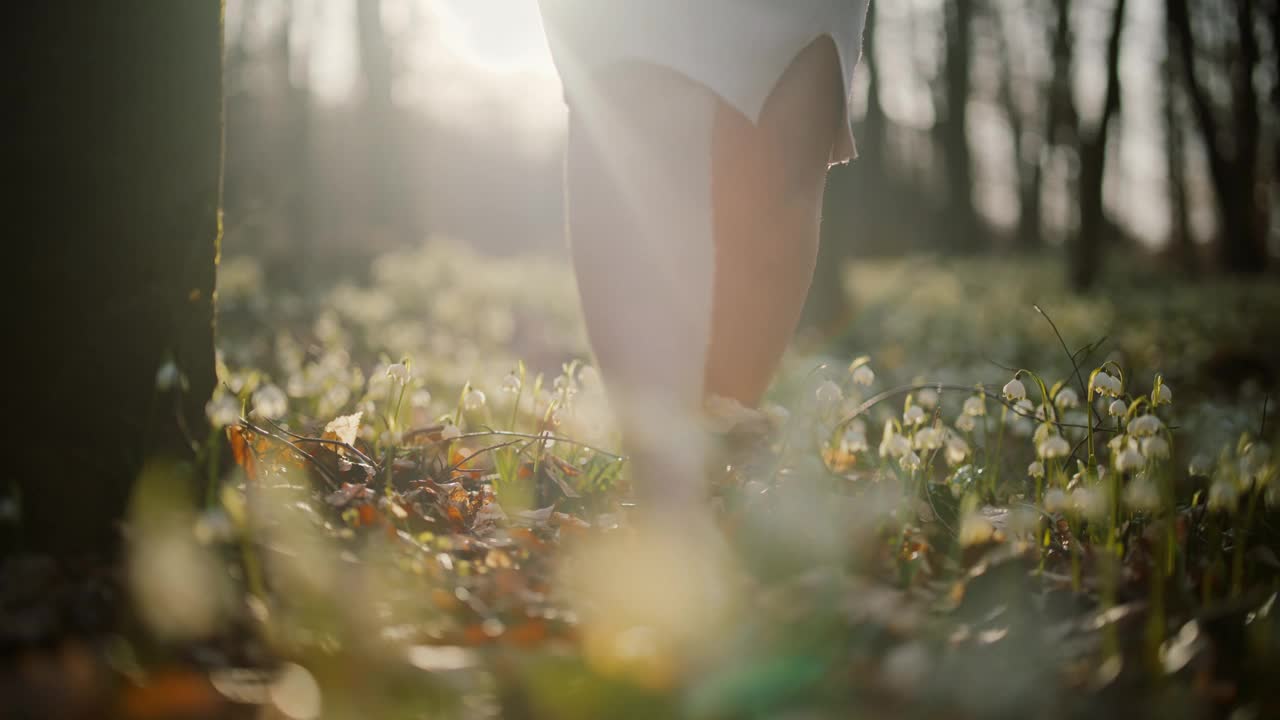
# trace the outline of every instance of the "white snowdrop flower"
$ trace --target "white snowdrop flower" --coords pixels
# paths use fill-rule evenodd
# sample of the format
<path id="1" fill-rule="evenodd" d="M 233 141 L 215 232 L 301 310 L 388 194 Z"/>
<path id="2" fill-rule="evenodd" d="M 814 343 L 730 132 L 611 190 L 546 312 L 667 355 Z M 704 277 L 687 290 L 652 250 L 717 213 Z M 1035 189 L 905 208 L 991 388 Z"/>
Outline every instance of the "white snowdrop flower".
<path id="1" fill-rule="evenodd" d="M 1054 398 L 1054 404 L 1060 409 L 1069 409 L 1078 407 L 1080 404 L 1080 398 L 1076 391 L 1070 387 L 1063 387 Z"/>
<path id="2" fill-rule="evenodd" d="M 910 443 L 905 436 L 898 433 L 894 428 L 891 421 L 886 421 L 881 443 L 879 447 L 879 453 L 881 457 L 900 457 L 910 451 Z"/>
<path id="3" fill-rule="evenodd" d="M 235 396 L 223 391 L 218 391 L 206 404 L 205 409 L 206 415 L 213 427 L 218 428 L 233 424 L 239 420 L 241 408 L 240 401 Z"/>
<path id="4" fill-rule="evenodd" d="M 1031 401 L 1024 398 L 1015 403 L 1013 407 L 1015 414 L 1025 418 L 1029 418 L 1034 417 L 1035 411 L 1035 406 Z"/>
<path id="5" fill-rule="evenodd" d="M 513 372 L 509 372 L 503 379 L 501 385 L 501 391 L 505 393 L 514 394 L 519 393 L 521 389 L 521 382 L 520 377 Z"/>
<path id="6" fill-rule="evenodd" d="M 1035 431 L 1032 437 L 1034 444 L 1038 445 L 1051 435 L 1056 434 L 1056 428 L 1050 423 L 1042 423 L 1036 427 Z"/>
<path id="7" fill-rule="evenodd" d="M 455 424 L 451 423 L 447 423 L 441 430 L 441 439 L 444 441 L 451 441 L 461 437 L 462 433 L 459 427 Z"/>
<path id="8" fill-rule="evenodd" d="M 387 366 L 385 373 L 386 376 L 397 382 L 406 383 L 410 377 L 409 369 L 405 363 L 395 363 Z"/>
<path id="9" fill-rule="evenodd" d="M 1124 500 L 1127 506 L 1136 511 L 1151 512 L 1157 509 L 1160 503 L 1160 497 L 1157 487 L 1144 473 L 1134 478 L 1124 490 Z"/>
<path id="10" fill-rule="evenodd" d="M 432 397 L 431 393 L 424 389 L 420 389 L 413 392 L 410 397 L 410 403 L 413 408 L 424 409 L 430 405 Z"/>
<path id="11" fill-rule="evenodd" d="M 158 391 L 168 391 L 176 387 L 180 387 L 185 390 L 187 387 L 187 381 L 176 364 L 172 360 L 168 360 L 158 368 L 155 378 L 155 386 Z"/>
<path id="12" fill-rule="evenodd" d="M 953 466 L 958 466 L 966 460 L 970 453 L 970 448 L 967 442 L 961 437 L 957 435 L 951 435 L 946 442 L 946 459 L 948 463 Z"/>
<path id="13" fill-rule="evenodd" d="M 1135 471 L 1141 469 L 1145 463 L 1145 459 L 1138 448 L 1137 443 L 1131 440 L 1123 446 L 1119 452 L 1115 454 L 1114 461 L 1115 469 L 1122 473 Z"/>
<path id="14" fill-rule="evenodd" d="M 875 373 L 868 365 L 864 364 L 853 369 L 851 373 L 852 380 L 855 385 L 866 386 L 870 386 L 875 381 Z"/>
<path id="15" fill-rule="evenodd" d="M 252 399 L 254 412 L 266 418 L 275 419 L 282 417 L 287 410 L 287 398 L 283 390 L 273 384 L 267 384 L 257 389 L 253 394 Z"/>
<path id="16" fill-rule="evenodd" d="M 1167 459 L 1170 454 L 1170 447 L 1168 441 L 1158 435 L 1145 438 L 1141 441 L 1141 451 L 1144 456 L 1151 458 Z"/>
<path id="17" fill-rule="evenodd" d="M 901 457 L 911 452 L 911 442 L 906 437 L 896 433 L 889 438 L 887 443 L 881 443 L 881 456 L 890 455 L 894 457 Z"/>
<path id="18" fill-rule="evenodd" d="M 1122 392 L 1122 385 L 1120 380 L 1106 372 L 1101 372 L 1094 378 L 1094 389 L 1097 394 L 1113 397 L 1119 397 Z"/>
<path id="19" fill-rule="evenodd" d="M 839 385 L 832 381 L 828 380 L 822 383 L 815 391 L 815 395 L 818 406 L 822 412 L 828 412 L 836 407 L 844 397 L 843 392 Z"/>
<path id="20" fill-rule="evenodd" d="M 917 392 L 915 396 L 916 401 L 923 407 L 930 409 L 936 407 L 938 400 L 938 392 L 932 388 L 924 388 Z"/>
<path id="21" fill-rule="evenodd" d="M 1035 407 L 1034 417 L 1038 422 L 1045 423 L 1048 419 L 1048 412 L 1046 407 L 1044 404 L 1040 404 Z"/>
<path id="22" fill-rule="evenodd" d="M 1233 511 L 1236 507 L 1238 501 L 1239 491 L 1236 485 L 1224 478 L 1213 481 L 1210 487 L 1207 502 L 1209 508 L 1213 510 L 1226 511 Z"/>
<path id="23" fill-rule="evenodd" d="M 1198 454 L 1193 457 L 1189 463 L 1188 470 L 1189 474 L 1194 477 L 1207 477 L 1211 474 L 1213 467 L 1213 461 L 1209 456 L 1202 454 Z"/>
<path id="24" fill-rule="evenodd" d="M 1029 476 L 1036 479 L 1042 479 L 1045 475 L 1045 465 L 1039 460 L 1031 462 L 1027 471 Z"/>
<path id="25" fill-rule="evenodd" d="M 912 450 L 908 449 L 906 453 L 901 456 L 899 460 L 901 466 L 908 471 L 917 471 L 922 465 L 922 461 L 918 454 Z"/>
<path id="26" fill-rule="evenodd" d="M 1162 429 L 1163 425 L 1159 418 L 1154 415 L 1148 414 L 1135 418 L 1128 423 L 1127 428 L 1128 432 L 1133 435 L 1139 437 L 1149 437 L 1155 435 Z"/>
<path id="27" fill-rule="evenodd" d="M 1122 451 L 1129 439 L 1126 435 L 1121 434 L 1113 437 L 1107 441 L 1107 446 L 1113 454 L 1117 454 Z"/>
<path id="28" fill-rule="evenodd" d="M 1026 389 L 1023 383 L 1016 377 L 1003 386 L 1002 393 L 1007 400 L 1016 402 L 1026 398 Z"/>
<path id="29" fill-rule="evenodd" d="M 464 409 L 469 411 L 476 410 L 486 405 L 487 399 L 484 392 L 475 388 L 471 388 L 464 394 L 463 401 Z"/>
<path id="30" fill-rule="evenodd" d="M 1042 458 L 1048 459 L 1064 457 L 1070 453 L 1070 445 L 1062 436 L 1055 433 L 1045 438 L 1037 447 L 1038 455 Z"/>
<path id="31" fill-rule="evenodd" d="M 921 406 L 913 404 L 904 411 L 903 418 L 904 423 L 911 426 L 918 425 L 924 422 L 926 418 L 926 414 L 924 410 Z"/>
<path id="32" fill-rule="evenodd" d="M 1153 390 L 1151 398 L 1153 406 L 1158 406 L 1172 403 L 1172 392 L 1168 385 L 1162 382 Z"/>
<path id="33" fill-rule="evenodd" d="M 1043 503 L 1045 511 L 1054 514 L 1060 513 L 1067 509 L 1069 504 L 1067 495 L 1062 489 L 1054 487 L 1046 491 L 1044 496 Z"/>
<path id="34" fill-rule="evenodd" d="M 985 399 L 981 396 L 971 396 L 964 401 L 962 411 L 963 415 L 970 416 L 981 416 L 985 415 Z"/>
<path id="35" fill-rule="evenodd" d="M 972 415 L 964 414 L 956 419 L 955 423 L 955 427 L 962 432 L 973 432 L 976 428 L 976 421 Z"/>
<path id="36" fill-rule="evenodd" d="M 1114 400 L 1108 405 L 1107 410 L 1108 415 L 1112 417 L 1122 417 L 1126 413 L 1128 408 L 1124 401 L 1119 399 Z"/>
<path id="37" fill-rule="evenodd" d="M 940 430 L 932 427 L 926 427 L 919 430 L 915 433 L 914 440 L 914 444 L 917 449 L 928 450 L 935 450 L 941 448 L 943 444 L 943 436 Z"/>
<path id="38" fill-rule="evenodd" d="M 1105 517 L 1108 503 L 1105 494 L 1095 488 L 1082 486 L 1075 489 L 1071 494 L 1071 506 L 1074 511 L 1085 518 L 1094 519 Z"/>

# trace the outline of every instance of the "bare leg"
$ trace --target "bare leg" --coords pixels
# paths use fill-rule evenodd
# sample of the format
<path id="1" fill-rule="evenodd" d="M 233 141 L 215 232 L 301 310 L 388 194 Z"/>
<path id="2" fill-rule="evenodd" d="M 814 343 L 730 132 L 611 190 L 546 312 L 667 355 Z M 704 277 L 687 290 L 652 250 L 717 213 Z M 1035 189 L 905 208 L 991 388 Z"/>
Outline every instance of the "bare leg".
<path id="1" fill-rule="evenodd" d="M 833 139 L 841 116 L 841 75 L 837 53 L 829 37 L 822 37 L 800 53 L 782 77 L 767 102 L 758 127 L 728 107 L 722 107 L 716 116 L 713 177 L 715 268 L 712 335 L 706 361 L 705 392 L 737 400 L 748 408 L 757 405 L 795 331 L 810 284 L 817 256 L 822 197 Z"/>
<path id="2" fill-rule="evenodd" d="M 839 113 L 839 68 L 833 44 L 825 38 L 801 52 L 770 97 L 758 128 L 705 88 L 670 70 L 643 64 L 620 65 L 599 73 L 597 84 L 572 99 L 568 156 L 569 232 L 589 336 L 624 431 L 640 498 L 667 506 L 695 503 L 702 490 L 703 446 L 698 428 L 703 396 L 715 393 L 752 406 L 760 399 L 795 327 L 813 271 L 823 180 Z"/>

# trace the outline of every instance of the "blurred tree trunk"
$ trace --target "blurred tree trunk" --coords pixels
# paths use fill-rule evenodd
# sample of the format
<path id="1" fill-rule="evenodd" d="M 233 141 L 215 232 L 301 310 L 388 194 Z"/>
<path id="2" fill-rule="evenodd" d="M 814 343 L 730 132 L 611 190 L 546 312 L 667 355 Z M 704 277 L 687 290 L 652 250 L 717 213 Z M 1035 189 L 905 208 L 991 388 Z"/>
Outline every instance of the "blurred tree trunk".
<path id="1" fill-rule="evenodd" d="M 1260 203 L 1258 158 L 1261 127 L 1256 90 L 1253 83 L 1253 75 L 1260 61 L 1260 52 L 1255 35 L 1253 0 L 1234 0 L 1236 11 L 1236 43 L 1228 57 L 1231 94 L 1229 130 L 1222 131 L 1210 92 L 1201 82 L 1196 66 L 1196 47 L 1187 0 L 1168 0 L 1166 10 L 1177 39 L 1186 90 L 1208 159 L 1219 218 L 1218 252 L 1220 265 L 1229 272 L 1256 273 L 1265 269 L 1267 258 L 1264 237 L 1266 222 L 1264 205 Z"/>
<path id="2" fill-rule="evenodd" d="M 1101 116 L 1092 131 L 1081 133 L 1080 154 L 1081 167 L 1079 193 L 1080 224 L 1070 251 L 1070 284 L 1077 290 L 1087 289 L 1095 282 L 1098 269 L 1103 262 L 1103 236 L 1109 234 L 1104 207 L 1103 194 L 1107 148 L 1111 122 L 1120 109 L 1121 88 L 1119 74 L 1119 67 L 1126 0 L 1116 0 L 1112 12 L 1110 31 L 1107 44 L 1105 96 Z"/>
<path id="3" fill-rule="evenodd" d="M 404 230 L 403 207 L 398 201 L 400 194 L 396 191 L 401 178 L 395 156 L 392 54 L 382 19 L 382 0 L 357 0 L 357 28 L 360 64 L 362 73 L 368 149 L 371 209 L 376 227 L 383 233 L 396 238 Z"/>
<path id="4" fill-rule="evenodd" d="M 1041 220 L 1041 170 L 1044 138 L 1034 139 L 1027 137 L 1022 109 L 1018 107 L 1016 94 L 1014 69 L 1017 64 L 1008 38 L 1016 30 L 1007 26 L 1005 21 L 1008 8 L 994 7 L 987 8 L 996 16 L 991 18 L 1002 67 L 1001 74 L 1000 94 L 1012 138 L 1014 176 L 1017 182 L 1019 199 L 1019 218 L 1016 238 L 1019 249 L 1032 252 L 1039 250 L 1043 246 L 1040 230 Z"/>
<path id="5" fill-rule="evenodd" d="M 1072 88 L 1072 78 L 1074 47 L 1071 23 L 1071 0 L 1054 0 L 1055 21 L 1051 24 L 1052 72 L 1050 83 L 1046 123 L 1047 149 L 1050 156 L 1058 147 L 1078 148 L 1079 119 Z M 1078 183 L 1074 177 L 1069 177 L 1064 184 L 1069 201 L 1077 197 Z M 1043 164 L 1050 158 L 1042 158 L 1040 169 L 1043 173 Z M 1074 231 L 1069 222 L 1068 235 Z"/>
<path id="6" fill-rule="evenodd" d="M 980 227 L 972 199 L 973 183 L 972 163 L 968 140 L 967 104 L 970 93 L 970 61 L 972 49 L 972 30 L 975 0 L 949 0 L 945 6 L 945 57 L 944 90 L 946 114 L 938 129 L 942 141 L 948 197 L 946 216 L 946 246 L 962 252 L 970 252 L 982 249 L 986 246 L 985 237 Z"/>
<path id="7" fill-rule="evenodd" d="M 884 179 L 884 141 L 886 120 L 879 100 L 879 82 L 875 54 L 877 2 L 871 4 L 865 21 L 860 72 L 868 78 L 867 107 L 858 131 L 858 158 L 853 162 L 832 168 L 828 174 L 824 196 L 819 249 L 813 280 L 802 314 L 800 336 L 806 344 L 837 340 L 847 326 L 851 313 L 843 282 L 843 270 L 852 253 L 852 244 L 860 237 L 866 237 L 878 221 L 876 215 L 879 204 L 874 200 Z"/>
<path id="8" fill-rule="evenodd" d="M 1163 106 L 1168 192 L 1170 208 L 1170 239 L 1169 246 L 1175 260 L 1186 274 L 1194 274 L 1199 268 L 1190 226 L 1186 186 L 1184 138 L 1184 126 L 1178 103 L 1179 77 L 1177 39 L 1168 13 L 1166 13 L 1166 55 L 1162 68 L 1162 102 Z"/>
<path id="9" fill-rule="evenodd" d="M 218 0 L 82 2 L 50 0 L 13 6 L 18 59 L 8 76 L 13 164 L 15 206 L 5 218 L 24 258 L 14 275 L 29 309 L 11 314 L 9 338 L 21 338 L 9 405 L 23 416 L 20 434 L 10 434 L 9 474 L 21 495 L 20 544 L 27 549 L 70 556 L 115 550 L 132 482 L 144 459 L 160 455 L 190 458 L 193 438 L 203 441 L 207 432 L 203 407 L 214 385 L 213 292 L 219 233 L 222 132 L 222 3 Z M 187 378 L 186 392 L 158 392 L 156 371 L 171 358 Z"/>
<path id="10" fill-rule="evenodd" d="M 275 39 L 277 58 L 274 65 L 281 74 L 279 86 L 285 90 L 285 122 L 280 128 L 280 145 L 284 153 L 284 173 L 280 178 L 286 197 L 286 211 L 289 252 L 278 258 L 269 272 L 269 282 L 300 291 L 307 287 L 315 274 L 317 260 L 323 253 L 315 236 L 316 221 L 314 200 L 316 196 L 312 163 L 312 112 L 310 91 L 306 81 L 308 65 L 298 62 L 291 41 L 292 29 L 301 21 L 299 0 L 290 0 Z"/>

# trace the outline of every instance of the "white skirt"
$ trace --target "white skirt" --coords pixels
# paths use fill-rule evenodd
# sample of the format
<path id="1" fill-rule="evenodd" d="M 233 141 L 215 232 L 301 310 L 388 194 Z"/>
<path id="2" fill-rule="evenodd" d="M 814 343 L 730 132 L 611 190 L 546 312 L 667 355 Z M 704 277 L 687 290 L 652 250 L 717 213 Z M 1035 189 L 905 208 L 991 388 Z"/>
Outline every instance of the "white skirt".
<path id="1" fill-rule="evenodd" d="M 833 143 L 831 163 L 843 162 L 857 156 L 851 126 L 850 100 L 853 72 L 861 51 L 861 38 L 869 0 L 541 0 L 546 35 L 568 99 L 593 71 L 619 61 L 638 60 L 669 68 L 708 88 L 756 124 L 770 94 L 794 58 L 815 39 L 829 35 L 837 50 L 842 71 L 844 121 Z"/>

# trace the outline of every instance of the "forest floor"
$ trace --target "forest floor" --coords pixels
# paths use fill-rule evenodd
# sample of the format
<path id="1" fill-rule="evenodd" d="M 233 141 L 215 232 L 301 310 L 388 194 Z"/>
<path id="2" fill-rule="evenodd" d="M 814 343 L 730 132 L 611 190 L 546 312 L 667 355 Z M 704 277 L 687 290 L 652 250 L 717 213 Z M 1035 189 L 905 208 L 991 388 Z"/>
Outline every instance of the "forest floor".
<path id="1" fill-rule="evenodd" d="M 587 365 L 570 275 L 553 261 L 483 259 L 440 245 L 379 260 L 370 279 L 295 298 L 271 293 L 253 262 L 233 259 L 222 269 L 221 387 L 208 408 L 216 429 L 199 463 L 150 467 L 140 480 L 129 523 L 128 566 L 88 575 L 34 558 L 7 559 L 0 577 L 4 645 L 19 649 L 0 676 L 0 692 L 14 717 L 564 718 L 1111 717 L 1274 717 L 1280 714 L 1280 462 L 1274 391 L 1280 375 L 1280 289 L 1272 282 L 1174 282 L 1153 272 L 1120 272 L 1086 298 L 1063 291 L 1053 260 L 867 261 L 848 273 L 853 322 L 832 342 L 788 357 L 764 416 L 726 430 L 713 485 L 714 530 L 687 523 L 684 514 L 640 529 L 598 374 Z M 109 628 L 82 635 L 47 627 Z"/>

